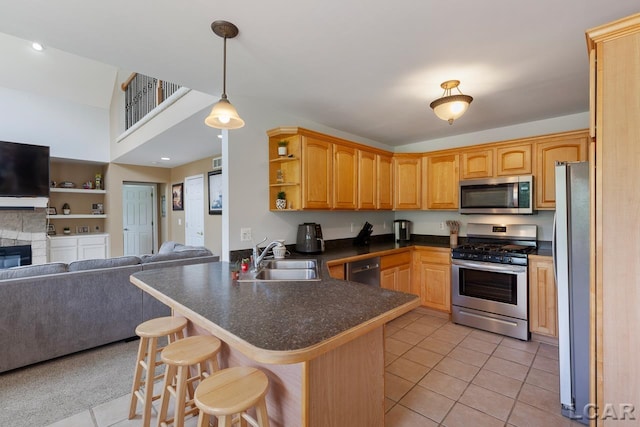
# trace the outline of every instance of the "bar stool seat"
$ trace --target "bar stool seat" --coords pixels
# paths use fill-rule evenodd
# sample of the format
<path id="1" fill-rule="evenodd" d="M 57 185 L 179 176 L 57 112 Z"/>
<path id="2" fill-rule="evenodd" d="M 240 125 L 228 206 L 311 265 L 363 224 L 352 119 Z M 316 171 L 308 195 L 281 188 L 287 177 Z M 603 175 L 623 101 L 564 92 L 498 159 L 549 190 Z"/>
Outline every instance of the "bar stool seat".
<path id="1" fill-rule="evenodd" d="M 158 347 L 158 338 L 167 337 L 167 342 L 171 343 L 183 338 L 183 330 L 187 325 L 187 319 L 180 317 L 172 317 L 168 316 L 152 319 L 142 323 L 135 328 L 136 335 L 140 337 L 140 341 L 134 374 L 130 404 L 129 419 L 135 418 L 138 400 L 142 403 L 143 407 L 142 415 L 143 427 L 149 427 L 150 423 L 152 401 L 159 399 L 160 395 L 153 395 L 154 383 L 163 377 L 163 374 L 155 375 L 156 368 L 163 363 L 156 357 L 163 347 Z M 142 380 L 143 371 L 147 371 L 144 380 Z"/>
<path id="2" fill-rule="evenodd" d="M 216 372 L 204 381 L 196 388 L 194 400 L 200 411 L 198 422 L 198 427 L 208 427 L 211 415 L 216 416 L 220 427 L 231 427 L 233 415 L 238 415 L 255 427 L 269 427 L 269 423 L 265 398 L 269 384 L 267 376 L 261 370 L 251 367 L 233 367 Z M 257 420 L 249 416 L 246 411 L 255 406 Z"/>
<path id="3" fill-rule="evenodd" d="M 165 347 L 161 354 L 161 359 L 166 366 L 160 410 L 158 417 L 158 426 L 165 427 L 173 423 L 176 427 L 183 427 L 185 416 L 198 413 L 198 409 L 193 401 L 194 393 L 194 382 L 201 382 L 219 369 L 217 356 L 221 348 L 221 341 L 213 336 L 191 336 L 175 342 Z M 174 418 L 167 418 L 168 406 L 172 396 L 175 400 Z M 191 376 L 191 366 L 196 366 L 196 374 Z"/>

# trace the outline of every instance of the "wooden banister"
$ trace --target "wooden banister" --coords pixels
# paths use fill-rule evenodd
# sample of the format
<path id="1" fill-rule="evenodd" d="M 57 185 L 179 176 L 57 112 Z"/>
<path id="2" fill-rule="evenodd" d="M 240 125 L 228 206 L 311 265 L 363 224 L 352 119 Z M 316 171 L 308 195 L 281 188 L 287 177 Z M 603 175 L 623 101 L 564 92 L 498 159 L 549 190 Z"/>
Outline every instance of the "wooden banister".
<path id="1" fill-rule="evenodd" d="M 126 91 L 129 85 L 137 75 L 139 73 L 134 73 L 136 72 L 132 73 L 126 81 L 121 84 L 121 87 L 122 91 Z"/>

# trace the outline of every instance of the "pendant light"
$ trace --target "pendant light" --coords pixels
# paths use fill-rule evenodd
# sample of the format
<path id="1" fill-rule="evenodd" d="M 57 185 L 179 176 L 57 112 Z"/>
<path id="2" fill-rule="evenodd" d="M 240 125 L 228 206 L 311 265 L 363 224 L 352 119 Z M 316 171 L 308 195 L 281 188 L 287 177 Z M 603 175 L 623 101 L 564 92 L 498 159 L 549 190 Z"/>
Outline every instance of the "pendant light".
<path id="1" fill-rule="evenodd" d="M 471 96 L 465 95 L 464 96 L 458 87 L 461 81 L 455 80 L 450 80 L 442 83 L 441 86 L 444 90 L 443 96 L 440 98 L 433 101 L 430 105 L 437 117 L 448 122 L 451 125 L 453 121 L 461 117 L 465 113 L 473 99 Z M 457 88 L 459 94 L 451 95 L 451 89 Z"/>
<path id="2" fill-rule="evenodd" d="M 209 115 L 205 120 L 205 124 L 211 127 L 221 129 L 237 129 L 243 127 L 245 123 L 240 117 L 234 107 L 228 100 L 226 92 L 226 46 L 227 38 L 234 38 L 239 32 L 238 28 L 233 24 L 226 21 L 218 20 L 211 23 L 211 29 L 215 34 L 224 39 L 223 74 L 223 92 L 220 99 L 213 107 Z"/>

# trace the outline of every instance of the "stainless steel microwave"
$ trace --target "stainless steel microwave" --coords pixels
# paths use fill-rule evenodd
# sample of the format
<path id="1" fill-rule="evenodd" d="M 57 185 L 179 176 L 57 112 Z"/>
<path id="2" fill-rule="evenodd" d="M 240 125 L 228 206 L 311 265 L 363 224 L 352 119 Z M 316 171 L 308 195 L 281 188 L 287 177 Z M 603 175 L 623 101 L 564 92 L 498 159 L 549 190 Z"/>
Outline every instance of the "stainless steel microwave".
<path id="1" fill-rule="evenodd" d="M 460 188 L 459 195 L 460 199 L 459 210 L 460 214 L 534 214 L 533 203 L 534 191 L 532 174 L 520 176 L 502 177 L 459 181 Z"/>

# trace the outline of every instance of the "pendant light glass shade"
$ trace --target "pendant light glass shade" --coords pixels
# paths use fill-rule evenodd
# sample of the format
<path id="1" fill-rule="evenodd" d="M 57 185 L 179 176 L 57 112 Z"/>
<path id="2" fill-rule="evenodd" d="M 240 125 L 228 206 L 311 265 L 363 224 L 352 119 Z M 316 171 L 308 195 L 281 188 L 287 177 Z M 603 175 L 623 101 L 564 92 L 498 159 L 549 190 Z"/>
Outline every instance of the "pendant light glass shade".
<path id="1" fill-rule="evenodd" d="M 212 30 L 215 34 L 224 39 L 223 70 L 223 92 L 220 99 L 213 107 L 210 113 L 205 120 L 205 124 L 211 127 L 219 129 L 235 129 L 242 128 L 246 123 L 241 119 L 236 109 L 228 100 L 226 92 L 226 44 L 227 38 L 234 38 L 238 33 L 238 28 L 232 23 L 225 21 L 214 21 L 211 25 Z"/>
<path id="2" fill-rule="evenodd" d="M 461 117 L 467 110 L 473 99 L 472 97 L 461 93 L 458 88 L 459 95 L 451 95 L 451 88 L 457 88 L 460 82 L 456 80 L 449 80 L 440 85 L 444 89 L 444 93 L 442 97 L 433 101 L 430 105 L 437 117 L 443 120 L 448 121 L 450 125 L 457 119 Z"/>
<path id="3" fill-rule="evenodd" d="M 239 116 L 234 106 L 230 103 L 225 94 L 213 107 L 209 115 L 205 120 L 205 124 L 211 127 L 221 129 L 237 129 L 242 127 L 246 124 Z"/>

